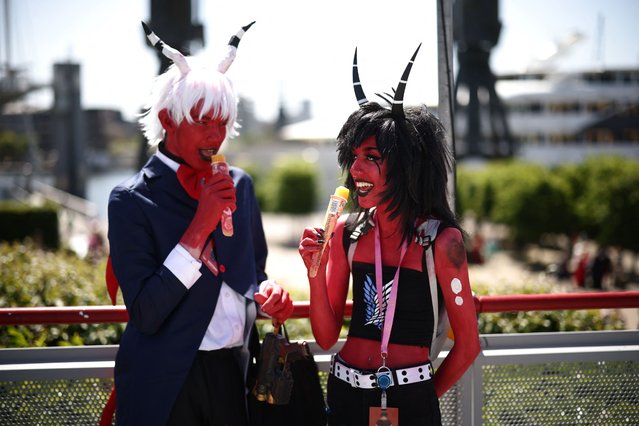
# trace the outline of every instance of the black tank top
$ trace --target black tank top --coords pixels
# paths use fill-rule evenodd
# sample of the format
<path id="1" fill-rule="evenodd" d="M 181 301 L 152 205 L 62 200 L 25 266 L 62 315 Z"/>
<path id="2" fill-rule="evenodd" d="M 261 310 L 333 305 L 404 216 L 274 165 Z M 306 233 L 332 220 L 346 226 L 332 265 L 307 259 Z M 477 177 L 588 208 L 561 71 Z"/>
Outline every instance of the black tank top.
<path id="1" fill-rule="evenodd" d="M 394 321 L 389 340 L 390 343 L 418 346 L 427 346 L 431 345 L 434 323 L 434 316 L 425 256 L 422 256 L 422 271 L 405 268 L 400 268 L 399 283 Z M 381 341 L 381 330 L 383 326 L 383 313 L 380 315 L 375 279 L 375 268 L 373 264 L 353 261 L 351 267 L 353 291 L 353 307 L 350 327 L 348 335 L 372 340 Z M 371 228 L 372 222 L 353 231 L 354 218 L 350 217 L 344 230 L 343 243 L 345 251 L 348 254 L 352 236 L 357 240 L 360 235 L 367 233 Z M 382 270 L 383 279 L 384 307 L 390 295 L 390 286 L 397 268 L 383 265 Z M 437 291 L 439 309 L 442 310 L 443 300 L 441 290 L 438 285 Z M 438 233 L 448 226 L 442 223 L 441 222 Z"/>
<path id="2" fill-rule="evenodd" d="M 399 283 L 394 320 L 389 343 L 419 346 L 429 346 L 431 342 L 434 322 L 429 284 L 425 261 L 423 261 L 423 272 L 405 268 L 400 269 Z M 360 262 L 353 262 L 352 267 L 353 289 L 353 308 L 349 336 L 381 341 L 381 331 L 384 319 L 384 312 L 380 313 L 375 282 L 375 270 L 374 265 Z M 384 266 L 382 270 L 383 279 L 384 307 L 387 303 L 396 268 Z"/>

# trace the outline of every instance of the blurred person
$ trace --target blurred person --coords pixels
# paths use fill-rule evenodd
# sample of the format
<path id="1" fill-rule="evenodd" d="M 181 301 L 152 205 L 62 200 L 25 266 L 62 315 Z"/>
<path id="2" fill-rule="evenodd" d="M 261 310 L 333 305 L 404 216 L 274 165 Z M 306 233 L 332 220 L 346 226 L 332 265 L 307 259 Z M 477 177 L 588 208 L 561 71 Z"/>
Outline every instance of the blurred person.
<path id="1" fill-rule="evenodd" d="M 104 235 L 98 220 L 92 220 L 89 225 L 89 234 L 87 248 L 87 254 L 86 259 L 92 263 L 96 264 L 105 257 L 107 248 Z"/>
<path id="2" fill-rule="evenodd" d="M 333 235 L 326 235 L 322 228 L 306 227 L 300 241 L 299 252 L 309 272 L 311 326 L 316 339 L 321 348 L 328 349 L 336 343 L 342 326 L 350 277 L 353 283 L 353 311 L 347 338 L 343 347 L 333 358 L 327 388 L 329 425 L 368 425 L 369 421 L 387 425 L 393 419 L 401 424 L 442 424 L 438 399 L 459 380 L 473 362 L 480 350 L 476 313 L 468 275 L 466 253 L 462 230 L 447 202 L 447 173 L 452 166 L 452 157 L 446 145 L 442 123 L 422 105 L 403 108 L 403 93 L 416 52 L 405 70 L 394 96 L 380 96 L 393 106 L 389 108 L 367 100 L 359 80 L 356 51 L 353 68 L 354 87 L 360 108 L 349 116 L 337 138 L 338 163 L 347 174 L 346 183 L 355 212 L 341 217 L 338 221 Z M 439 326 L 445 323 L 439 315 L 446 310 L 454 336 L 454 347 L 435 373 L 431 363 L 438 351 L 435 347 Z M 318 274 L 312 278 L 310 270 L 314 257 L 320 254 L 321 258 Z M 329 243 L 327 250 L 321 251 L 326 239 Z"/>
<path id="3" fill-rule="evenodd" d="M 593 288 L 600 290 L 611 286 L 606 283 L 606 282 L 613 272 L 613 264 L 609 254 L 609 249 L 605 246 L 601 246 L 592 260 L 589 267 Z"/>
<path id="4" fill-rule="evenodd" d="M 484 239 L 480 232 L 476 232 L 471 239 L 470 249 L 468 253 L 468 262 L 474 264 L 483 264 L 485 260 L 484 257 L 485 240 Z"/>
<path id="5" fill-rule="evenodd" d="M 211 156 L 217 154 L 228 136 L 236 136 L 237 95 L 225 72 L 232 63 L 241 37 L 251 24 L 241 29 L 229 42 L 227 56 L 217 66 L 207 67 L 165 44 L 143 23 L 149 41 L 174 63 L 155 80 L 146 111 L 140 120 L 146 139 L 157 150 L 138 173 L 112 190 L 109 201 L 109 228 L 111 288 L 117 279 L 130 318 L 121 340 L 115 364 L 116 420 L 118 425 L 248 425 L 246 405 L 246 373 L 249 357 L 248 346 L 249 334 L 253 331 L 258 306 L 276 322 L 284 322 L 293 310 L 289 293 L 265 275 L 267 247 L 259 208 L 250 176 L 241 169 L 230 167 L 230 173 L 212 173 Z M 222 234 L 220 220 L 225 209 L 232 211 L 233 234 L 230 238 Z"/>
<path id="6" fill-rule="evenodd" d="M 580 234 L 575 240 L 573 244 L 571 261 L 570 262 L 570 270 L 572 271 L 573 287 L 578 288 L 585 288 L 587 276 L 589 260 L 590 257 L 586 245 L 586 237 Z"/>

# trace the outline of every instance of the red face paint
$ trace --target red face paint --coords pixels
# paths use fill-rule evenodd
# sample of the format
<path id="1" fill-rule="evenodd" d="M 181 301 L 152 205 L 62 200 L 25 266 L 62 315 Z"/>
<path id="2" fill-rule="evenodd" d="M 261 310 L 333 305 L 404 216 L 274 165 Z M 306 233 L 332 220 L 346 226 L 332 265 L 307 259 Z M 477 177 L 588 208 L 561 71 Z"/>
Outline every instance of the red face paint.
<path id="1" fill-rule="evenodd" d="M 376 139 L 373 135 L 361 142 L 360 146 L 353 150 L 353 161 L 350 169 L 350 173 L 355 183 L 358 200 L 359 205 L 363 208 L 370 208 L 379 205 L 382 199 L 382 195 L 386 188 L 387 166 L 387 162 L 383 161 L 382 157 L 377 147 Z"/>
<path id="2" fill-rule="evenodd" d="M 203 170 L 210 167 L 210 157 L 218 152 L 226 137 L 226 120 L 216 117 L 210 111 L 205 113 L 200 117 L 201 107 L 201 103 L 198 103 L 191 111 L 191 117 L 194 122 L 190 123 L 185 119 L 176 127 L 167 132 L 167 149 L 172 153 L 182 159 L 191 167 L 196 170 Z"/>

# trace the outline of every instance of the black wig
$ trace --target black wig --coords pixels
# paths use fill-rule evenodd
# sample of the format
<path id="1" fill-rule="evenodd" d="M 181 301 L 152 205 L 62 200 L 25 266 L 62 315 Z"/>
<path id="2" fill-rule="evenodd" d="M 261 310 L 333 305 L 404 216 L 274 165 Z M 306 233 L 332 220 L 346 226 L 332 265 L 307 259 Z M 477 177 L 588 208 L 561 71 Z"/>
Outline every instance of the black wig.
<path id="1" fill-rule="evenodd" d="M 349 116 L 339 133 L 337 141 L 338 162 L 342 170 L 347 176 L 345 185 L 350 191 L 355 212 L 359 213 L 357 222 L 353 226 L 369 220 L 370 212 L 360 207 L 357 198 L 355 184 L 349 172 L 353 162 L 352 151 L 370 136 L 374 136 L 383 161 L 388 161 L 387 189 L 382 196 L 384 202 L 388 202 L 388 212 L 391 218 L 400 218 L 403 230 L 403 241 L 412 239 L 415 231 L 416 218 L 435 218 L 450 226 L 461 229 L 449 205 L 447 194 L 448 172 L 452 170 L 453 157 L 445 141 L 445 131 L 439 119 L 427 110 L 425 105 L 404 107 L 404 117 L 395 117 L 392 111 L 374 102 L 367 102 Z"/>

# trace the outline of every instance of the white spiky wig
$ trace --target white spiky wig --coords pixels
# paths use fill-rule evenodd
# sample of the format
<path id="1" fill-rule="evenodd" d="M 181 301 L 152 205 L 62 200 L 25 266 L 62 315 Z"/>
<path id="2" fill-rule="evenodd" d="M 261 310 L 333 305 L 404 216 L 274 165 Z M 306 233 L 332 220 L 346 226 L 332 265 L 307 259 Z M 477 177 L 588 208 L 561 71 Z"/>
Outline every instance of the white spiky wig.
<path id="1" fill-rule="evenodd" d="M 238 134 L 237 130 L 240 126 L 237 122 L 237 107 L 238 99 L 232 83 L 228 77 L 216 69 L 198 64 L 199 58 L 186 58 L 191 71 L 184 75 L 176 64 L 172 64 L 167 71 L 156 78 L 152 87 L 150 98 L 145 106 L 145 111 L 139 121 L 143 132 L 150 146 L 157 146 L 164 138 L 165 132 L 158 115 L 161 110 L 166 109 L 175 122 L 179 124 L 185 119 L 192 124 L 191 110 L 201 99 L 203 103 L 200 117 L 212 110 L 215 117 L 227 121 L 227 136 L 231 138 Z"/>
<path id="2" fill-rule="evenodd" d="M 232 83 L 225 73 L 233 62 L 242 35 L 255 23 L 253 22 L 241 28 L 229 41 L 226 55 L 214 69 L 198 58 L 184 56 L 180 52 L 166 44 L 153 33 L 146 24 L 142 22 L 143 29 L 148 39 L 157 50 L 174 62 L 166 71 L 155 79 L 150 96 L 139 122 L 150 146 L 156 146 L 164 139 L 165 131 L 159 119 L 159 112 L 166 109 L 171 117 L 178 125 L 185 119 L 190 123 L 194 122 L 191 111 L 199 102 L 203 102 L 200 114 L 200 118 L 209 112 L 213 112 L 214 117 L 227 121 L 227 137 L 232 138 L 238 134 L 237 130 L 240 126 L 237 122 L 237 107 L 238 99 Z"/>

